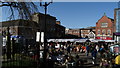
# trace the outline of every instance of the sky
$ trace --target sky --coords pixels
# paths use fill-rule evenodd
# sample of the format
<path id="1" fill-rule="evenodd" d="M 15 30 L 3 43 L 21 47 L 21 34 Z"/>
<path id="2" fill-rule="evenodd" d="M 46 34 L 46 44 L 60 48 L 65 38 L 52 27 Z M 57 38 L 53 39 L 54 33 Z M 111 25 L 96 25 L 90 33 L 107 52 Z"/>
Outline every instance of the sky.
<path id="1" fill-rule="evenodd" d="M 62 22 L 60 23 L 68 28 L 83 28 L 91 26 L 95 26 L 97 21 L 104 15 L 105 12 L 107 16 L 111 18 L 114 18 L 114 9 L 118 7 L 118 6 L 116 2 L 67 2 L 61 3 L 63 2 L 57 2 L 59 3 L 54 3 L 50 5 L 49 5 L 48 9 L 48 13 L 53 16 L 57 16 L 55 17 Z"/>
<path id="2" fill-rule="evenodd" d="M 92 26 L 95 26 L 97 21 L 104 15 L 105 12 L 107 16 L 114 19 L 114 9 L 117 8 L 118 8 L 118 3 L 116 2 L 54 2 L 48 6 L 48 12 L 46 12 L 52 16 L 56 17 L 57 21 L 60 21 L 61 23 L 61 25 L 65 26 L 67 28 L 84 28 Z M 9 12 L 6 11 L 2 11 L 2 21 L 8 20 L 7 19 L 6 15 L 7 17 L 9 13 Z M 42 13 L 44 13 L 44 9 L 43 7 L 39 7 L 39 11 Z M 7 10 L 9 9 L 3 8 Z"/>

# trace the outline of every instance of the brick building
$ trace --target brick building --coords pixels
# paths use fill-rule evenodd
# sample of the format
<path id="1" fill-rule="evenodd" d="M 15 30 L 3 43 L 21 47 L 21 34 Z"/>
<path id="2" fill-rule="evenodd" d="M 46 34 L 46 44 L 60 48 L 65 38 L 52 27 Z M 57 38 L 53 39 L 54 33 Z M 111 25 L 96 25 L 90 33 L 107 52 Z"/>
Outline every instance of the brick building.
<path id="1" fill-rule="evenodd" d="M 95 27 L 87 27 L 89 28 L 85 28 L 73 29 L 66 29 L 66 34 L 73 35 L 79 38 L 90 38 L 90 37 L 93 33 L 95 38 Z"/>
<path id="2" fill-rule="evenodd" d="M 80 37 L 81 37 L 80 34 L 80 29 L 66 29 L 65 32 L 65 34 L 70 36 L 73 37 L 77 37 L 75 38 Z"/>
<path id="3" fill-rule="evenodd" d="M 61 25 L 61 22 L 60 21 L 56 21 L 55 30 L 56 39 L 57 38 L 64 38 L 65 36 L 65 27 Z"/>
<path id="4" fill-rule="evenodd" d="M 20 19 L 18 20 L 14 20 L 10 21 L 0 22 L 1 24 L 2 22 L 2 27 L 0 29 L 2 29 L 2 34 L 4 38 L 7 34 L 7 29 L 9 26 L 9 30 L 11 37 L 11 38 L 15 38 L 16 40 L 22 44 L 23 42 L 23 45 L 27 45 L 32 44 L 30 45 L 35 44 L 36 34 L 38 27 L 39 27 L 36 22 L 31 21 L 27 20 Z"/>
<path id="5" fill-rule="evenodd" d="M 104 15 L 100 18 L 96 24 L 96 39 L 108 40 L 112 40 L 113 38 L 113 34 L 116 30 L 115 31 L 115 26 L 114 19 L 112 19 L 106 16 L 105 12 Z"/>
<path id="6" fill-rule="evenodd" d="M 5 36 L 6 36 L 7 31 L 7 27 L 11 28 L 9 30 L 9 31 L 11 35 L 11 37 L 15 38 L 19 40 L 19 42 L 23 43 L 25 45 L 33 44 L 34 45 L 36 41 L 36 33 L 39 32 L 44 32 L 45 28 L 44 26 L 45 24 L 44 25 L 45 19 L 44 20 L 45 16 L 46 15 L 39 13 L 37 13 L 33 15 L 33 19 L 31 20 L 22 20 L 24 19 L 17 20 L 13 20 L 9 21 L 1 22 L 0 23 L 2 23 L 2 27 L 0 27 L 0 30 L 2 30 L 2 35 Z M 64 37 L 65 33 L 65 27 L 59 24 L 56 24 L 56 18 L 52 16 L 48 15 L 47 15 L 46 30 L 46 37 L 47 39 L 52 38 L 57 38 Z"/>
<path id="7" fill-rule="evenodd" d="M 38 23 L 39 27 L 40 31 L 39 29 L 40 32 L 44 32 L 46 28 L 46 37 L 47 38 L 55 38 L 56 37 L 55 32 L 56 34 L 55 29 L 56 21 L 56 17 L 55 17 L 48 15 L 46 17 L 46 27 L 45 26 L 45 15 L 41 13 L 35 13 L 32 15 L 32 19 L 33 21 Z"/>
<path id="8" fill-rule="evenodd" d="M 33 21 L 38 23 L 39 27 L 40 31 L 39 29 L 40 32 L 44 32 L 45 28 L 46 30 L 46 38 L 50 39 L 51 38 L 59 38 L 64 37 L 65 33 L 65 27 L 61 25 L 60 21 L 55 21 L 57 20 L 56 17 L 55 17 L 48 15 L 46 17 L 47 18 L 46 21 L 47 19 L 46 24 L 46 29 L 45 27 L 45 15 L 41 13 L 35 13 L 34 15 L 33 13 L 32 19 Z"/>

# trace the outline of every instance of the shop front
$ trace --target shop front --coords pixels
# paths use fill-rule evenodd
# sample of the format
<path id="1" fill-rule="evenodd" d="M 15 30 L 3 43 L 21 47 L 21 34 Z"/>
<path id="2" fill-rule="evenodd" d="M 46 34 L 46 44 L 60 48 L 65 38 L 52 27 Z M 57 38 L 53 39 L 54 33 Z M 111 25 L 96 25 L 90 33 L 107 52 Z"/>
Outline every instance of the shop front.
<path id="1" fill-rule="evenodd" d="M 112 40 L 112 37 L 105 37 L 99 36 L 101 37 L 96 37 L 96 39 L 105 40 Z"/>

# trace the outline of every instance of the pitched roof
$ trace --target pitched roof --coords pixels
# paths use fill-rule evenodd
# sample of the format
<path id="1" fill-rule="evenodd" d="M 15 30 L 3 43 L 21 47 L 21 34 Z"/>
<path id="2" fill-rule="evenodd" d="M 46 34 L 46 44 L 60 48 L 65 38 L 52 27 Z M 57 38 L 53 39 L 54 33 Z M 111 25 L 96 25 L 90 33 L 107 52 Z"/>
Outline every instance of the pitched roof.
<path id="1" fill-rule="evenodd" d="M 108 17 L 108 19 L 111 19 L 111 21 L 114 21 L 114 19 Z"/>
<path id="2" fill-rule="evenodd" d="M 106 17 L 112 21 L 112 23 L 114 23 L 114 19 L 111 18 L 106 16 L 105 12 L 104 15 L 95 23 L 99 23 L 97 22 L 102 19 L 104 17 Z"/>

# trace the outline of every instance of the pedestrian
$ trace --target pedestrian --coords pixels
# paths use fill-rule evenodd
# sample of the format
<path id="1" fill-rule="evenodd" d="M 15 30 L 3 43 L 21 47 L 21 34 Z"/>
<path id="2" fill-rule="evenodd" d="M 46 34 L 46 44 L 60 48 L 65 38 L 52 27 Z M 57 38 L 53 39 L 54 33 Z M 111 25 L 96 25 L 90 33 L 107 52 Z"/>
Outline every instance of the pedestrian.
<path id="1" fill-rule="evenodd" d="M 82 52 L 85 52 L 86 51 L 86 47 L 84 46 L 82 46 Z"/>
<path id="2" fill-rule="evenodd" d="M 78 68 L 81 63 L 80 60 L 79 55 L 76 55 L 75 59 L 77 60 L 75 60 L 76 64 L 76 68 Z"/>
<path id="3" fill-rule="evenodd" d="M 107 60 L 104 58 L 102 58 L 100 64 L 100 68 L 109 68 L 109 64 Z"/>
<path id="4" fill-rule="evenodd" d="M 69 56 L 67 62 L 66 68 L 74 68 L 75 66 L 75 59 L 74 61 L 73 56 Z"/>
<path id="5" fill-rule="evenodd" d="M 96 47 L 95 47 L 98 53 L 99 49 L 99 46 L 97 44 Z"/>
<path id="6" fill-rule="evenodd" d="M 76 49 L 78 53 L 79 51 L 79 47 L 77 45 Z"/>
<path id="7" fill-rule="evenodd" d="M 91 54 L 92 56 L 92 64 L 95 64 L 96 62 L 97 50 L 94 48 Z"/>
<path id="8" fill-rule="evenodd" d="M 115 58 L 115 62 L 116 68 L 120 68 L 120 55 L 119 55 Z"/>
<path id="9" fill-rule="evenodd" d="M 89 45 L 87 46 L 86 47 L 86 54 L 88 57 L 90 49 L 90 45 Z"/>
<path id="10" fill-rule="evenodd" d="M 100 57 L 103 58 L 104 58 L 104 54 L 105 50 L 104 46 L 102 45 L 99 51 L 100 53 Z"/>
<path id="11" fill-rule="evenodd" d="M 67 49 L 67 53 L 70 54 L 70 45 L 68 45 Z"/>

